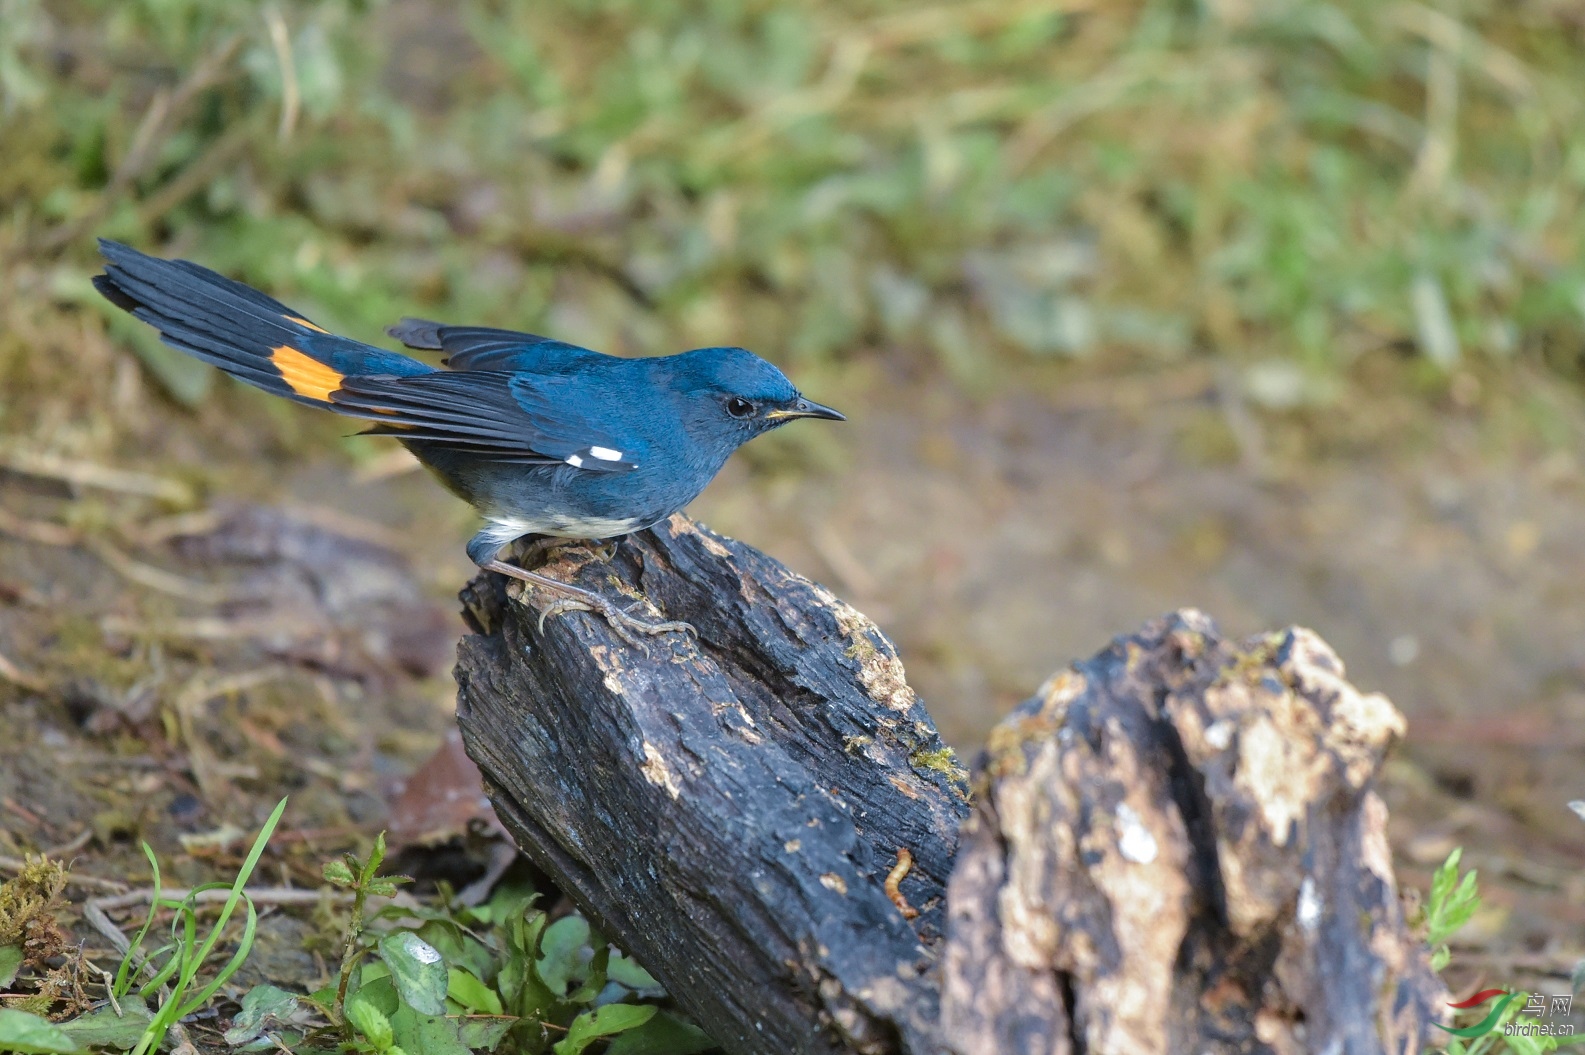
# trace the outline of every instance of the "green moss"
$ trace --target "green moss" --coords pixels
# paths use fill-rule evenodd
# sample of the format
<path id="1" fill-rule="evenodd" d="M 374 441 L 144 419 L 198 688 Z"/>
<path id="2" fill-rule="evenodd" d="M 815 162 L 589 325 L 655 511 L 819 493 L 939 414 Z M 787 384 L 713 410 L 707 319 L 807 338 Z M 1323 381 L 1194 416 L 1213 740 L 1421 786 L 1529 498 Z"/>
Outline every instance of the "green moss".
<path id="1" fill-rule="evenodd" d="M 1214 685 L 1219 688 L 1237 680 L 1254 686 L 1267 675 L 1275 673 L 1274 663 L 1277 655 L 1288 635 L 1283 631 L 1274 631 L 1263 635 L 1254 640 L 1250 647 L 1234 654 L 1230 661 L 1219 673 Z"/>
<path id="2" fill-rule="evenodd" d="M 953 749 L 944 746 L 938 749 L 917 751 L 909 756 L 910 765 L 917 770 L 926 770 L 942 774 L 954 782 L 967 781 L 969 773 L 959 762 Z"/>
<path id="3" fill-rule="evenodd" d="M 878 650 L 874 643 L 862 632 L 855 632 L 850 644 L 844 651 L 844 655 L 856 659 L 862 664 L 872 659 L 878 654 Z"/>
<path id="4" fill-rule="evenodd" d="M 17 945 L 42 927 L 50 925 L 61 894 L 65 888 L 67 872 L 65 865 L 43 858 L 28 858 L 24 867 L 15 877 L 0 885 L 0 945 Z"/>

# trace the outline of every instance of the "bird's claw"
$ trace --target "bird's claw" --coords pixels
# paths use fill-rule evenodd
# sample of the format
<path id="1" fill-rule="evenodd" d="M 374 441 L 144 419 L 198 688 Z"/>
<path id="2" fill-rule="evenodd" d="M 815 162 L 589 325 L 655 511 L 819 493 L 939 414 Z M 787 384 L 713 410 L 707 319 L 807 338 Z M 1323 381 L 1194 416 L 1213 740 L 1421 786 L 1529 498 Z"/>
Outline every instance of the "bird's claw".
<path id="1" fill-rule="evenodd" d="M 623 640 L 639 648 L 644 647 L 632 632 L 653 635 L 670 632 L 685 632 L 697 635 L 696 628 L 684 621 L 666 621 L 652 622 L 635 617 L 630 612 L 640 601 L 623 610 L 594 591 L 495 559 L 480 563 L 481 568 L 521 581 L 526 587 L 550 590 L 564 595 L 541 607 L 536 628 L 543 633 L 546 618 L 569 611 L 584 611 L 601 615 Z"/>
<path id="2" fill-rule="evenodd" d="M 638 618 L 630 614 L 632 608 L 637 607 L 640 602 L 635 602 L 625 610 L 607 601 L 601 600 L 592 602 L 584 599 L 568 597 L 555 600 L 541 608 L 536 628 L 542 633 L 547 618 L 570 611 L 584 611 L 603 616 L 618 636 L 635 647 L 642 647 L 642 643 L 633 636 L 633 632 L 651 635 L 673 632 L 691 633 L 697 638 L 697 629 L 689 622 L 672 620 L 652 622 Z"/>

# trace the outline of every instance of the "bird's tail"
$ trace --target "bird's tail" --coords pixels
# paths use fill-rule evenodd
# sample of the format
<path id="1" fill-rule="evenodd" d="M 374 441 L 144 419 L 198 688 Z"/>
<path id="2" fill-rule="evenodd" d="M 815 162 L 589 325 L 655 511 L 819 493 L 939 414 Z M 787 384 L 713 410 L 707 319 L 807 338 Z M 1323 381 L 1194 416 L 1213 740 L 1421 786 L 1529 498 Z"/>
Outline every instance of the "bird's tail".
<path id="1" fill-rule="evenodd" d="M 301 403 L 341 411 L 331 398 L 346 377 L 371 375 L 408 376 L 431 372 L 434 368 L 415 359 L 331 334 L 267 295 L 191 262 L 151 257 L 116 242 L 101 239 L 99 248 L 109 263 L 93 284 L 108 300 L 157 329 L 165 344 L 220 368 L 248 384 Z M 345 411 L 366 418 L 366 412 Z"/>

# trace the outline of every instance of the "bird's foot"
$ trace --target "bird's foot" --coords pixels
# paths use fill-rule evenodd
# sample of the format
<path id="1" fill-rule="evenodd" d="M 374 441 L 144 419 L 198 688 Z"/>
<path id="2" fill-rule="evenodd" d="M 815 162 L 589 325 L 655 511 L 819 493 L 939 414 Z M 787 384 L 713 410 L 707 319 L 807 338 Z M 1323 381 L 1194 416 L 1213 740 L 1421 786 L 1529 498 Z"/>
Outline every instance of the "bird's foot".
<path id="1" fill-rule="evenodd" d="M 682 621 L 666 621 L 650 622 L 638 618 L 605 599 L 597 596 L 591 601 L 575 597 L 561 598 L 540 608 L 538 627 L 542 632 L 546 618 L 569 611 L 585 611 L 597 614 L 605 618 L 616 634 L 630 644 L 641 647 L 641 642 L 633 636 L 634 632 L 649 635 L 671 632 L 698 633 L 692 624 Z"/>
<path id="2" fill-rule="evenodd" d="M 691 623 L 673 620 L 653 622 L 637 618 L 596 592 L 497 560 L 492 560 L 480 566 L 488 570 L 566 595 L 541 607 L 538 627 L 542 632 L 546 618 L 569 611 L 586 611 L 602 616 L 617 634 L 630 644 L 642 648 L 641 642 L 633 634 L 655 635 L 671 632 L 698 633 Z"/>

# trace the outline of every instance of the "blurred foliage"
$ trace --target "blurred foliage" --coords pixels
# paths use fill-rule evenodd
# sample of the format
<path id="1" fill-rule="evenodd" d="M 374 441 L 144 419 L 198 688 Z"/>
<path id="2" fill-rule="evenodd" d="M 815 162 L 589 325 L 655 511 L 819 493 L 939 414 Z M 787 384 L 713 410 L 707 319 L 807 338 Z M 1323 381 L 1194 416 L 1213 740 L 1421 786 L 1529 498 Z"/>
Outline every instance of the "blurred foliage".
<path id="1" fill-rule="evenodd" d="M 977 0 L 779 4 L 749 0 L 325 0 L 259 3 L 174 0 L 0 0 L 0 393 L 0 432 L 39 428 L 81 444 L 84 376 L 109 386 L 117 359 L 102 331 L 132 342 L 170 395 L 196 405 L 211 378 L 95 302 L 93 234 L 193 258 L 263 287 L 328 324 L 368 338 L 405 312 L 524 328 L 627 354 L 738 342 L 809 372 L 882 348 L 925 360 L 963 384 L 990 385 L 1007 357 L 1107 357 L 1126 367 L 1196 356 L 1228 357 L 1246 371 L 1256 400 L 1279 407 L 1324 398 L 1354 359 L 1385 348 L 1414 352 L 1441 370 L 1460 360 L 1526 356 L 1576 370 L 1585 300 L 1584 16 L 1567 0 L 1199 0 Z"/>

